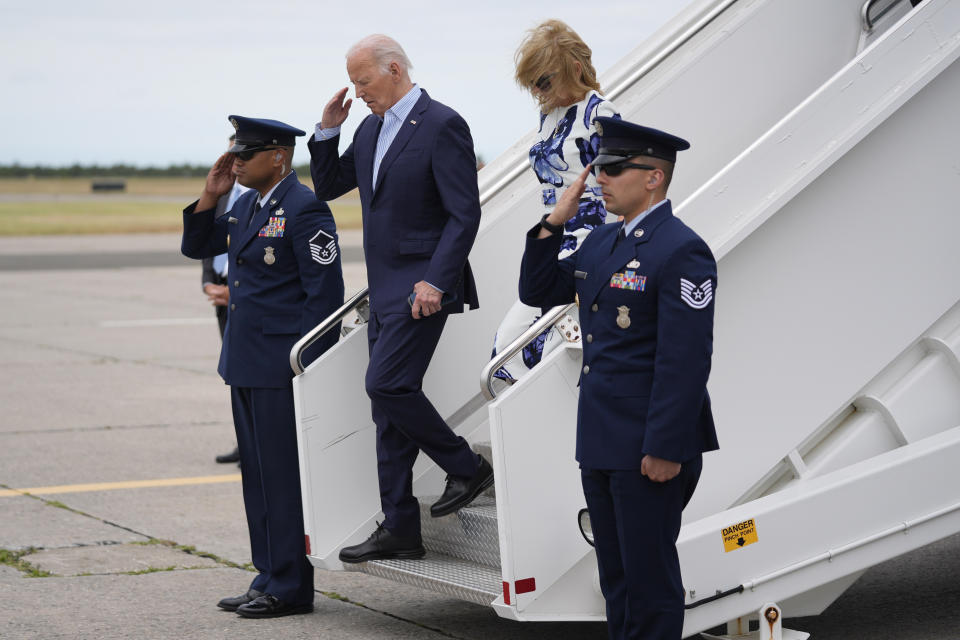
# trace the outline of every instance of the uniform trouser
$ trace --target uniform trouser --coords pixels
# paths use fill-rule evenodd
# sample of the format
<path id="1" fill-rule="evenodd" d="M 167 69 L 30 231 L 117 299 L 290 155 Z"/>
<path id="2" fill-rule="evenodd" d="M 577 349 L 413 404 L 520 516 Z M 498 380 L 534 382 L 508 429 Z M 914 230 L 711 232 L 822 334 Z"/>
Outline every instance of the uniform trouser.
<path id="1" fill-rule="evenodd" d="M 409 313 L 391 314 L 372 313 L 368 325 L 368 336 L 370 357 L 365 381 L 367 393 L 371 400 L 372 416 L 377 428 L 377 452 L 379 485 L 385 526 L 391 533 L 400 536 L 414 536 L 420 534 L 420 517 L 419 504 L 412 492 L 412 468 L 421 449 L 449 475 L 472 477 L 478 469 L 478 458 L 466 441 L 452 431 L 422 391 L 422 380 L 438 343 L 448 314 L 441 312 L 418 320 L 413 319 Z"/>
<path id="2" fill-rule="evenodd" d="M 677 477 L 664 483 L 653 482 L 636 470 L 607 470 L 581 469 L 582 481 L 595 541 L 601 589 L 606 601 L 608 630 L 610 639 L 679 640 L 682 632 L 684 612 L 684 593 L 676 544 L 681 522 L 681 513 L 694 492 L 702 467 L 702 456 L 684 463 Z"/>
<path id="3" fill-rule="evenodd" d="M 283 389 L 231 387 L 231 398 L 240 459 L 244 502 L 250 538 L 253 564 L 259 573 L 250 588 L 272 595 L 287 603 L 299 605 L 313 602 L 313 569 L 306 557 L 292 386 Z"/>

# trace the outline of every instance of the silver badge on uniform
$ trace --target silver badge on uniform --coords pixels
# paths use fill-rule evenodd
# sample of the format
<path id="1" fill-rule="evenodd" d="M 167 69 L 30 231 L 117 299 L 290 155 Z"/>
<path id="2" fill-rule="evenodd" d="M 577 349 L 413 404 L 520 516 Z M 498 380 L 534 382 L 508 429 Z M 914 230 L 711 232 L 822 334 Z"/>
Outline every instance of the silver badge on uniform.
<path id="1" fill-rule="evenodd" d="M 640 263 L 636 260 L 631 260 L 626 266 L 627 269 L 636 269 L 640 267 Z"/>
<path id="2" fill-rule="evenodd" d="M 264 262 L 268 265 L 273 265 L 276 261 L 276 257 L 274 254 L 275 249 L 268 245 L 265 249 L 265 253 L 263 258 Z"/>
<path id="3" fill-rule="evenodd" d="M 274 212 L 274 215 L 279 216 L 283 216 L 285 213 L 284 209 L 281 207 Z"/>
<path id="4" fill-rule="evenodd" d="M 277 204 L 277 200 L 274 198 L 270 198 L 272 199 L 268 202 L 271 207 Z"/>
<path id="5" fill-rule="evenodd" d="M 702 309 L 709 305 L 713 298 L 712 281 L 710 278 L 698 285 L 684 278 L 680 278 L 680 293 L 682 301 L 694 309 Z"/>
<path id="6" fill-rule="evenodd" d="M 644 234 L 644 230 L 642 229 L 636 229 L 633 234 L 636 238 L 641 238 Z"/>
<path id="7" fill-rule="evenodd" d="M 629 307 L 624 305 L 617 308 L 618 314 L 616 321 L 617 325 L 622 329 L 627 329 L 631 324 L 631 320 L 629 316 L 630 311 Z"/>
<path id="8" fill-rule="evenodd" d="M 323 265 L 327 265 L 333 262 L 337 255 L 337 247 L 336 242 L 333 236 L 320 229 L 309 241 L 309 246 L 312 259 L 317 262 Z"/>

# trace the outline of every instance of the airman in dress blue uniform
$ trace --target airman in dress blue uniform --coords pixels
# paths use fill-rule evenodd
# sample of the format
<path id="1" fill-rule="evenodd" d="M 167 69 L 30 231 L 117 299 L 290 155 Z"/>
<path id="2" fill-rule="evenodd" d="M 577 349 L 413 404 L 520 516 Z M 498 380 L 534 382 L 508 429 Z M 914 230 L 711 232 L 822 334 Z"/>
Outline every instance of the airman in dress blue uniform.
<path id="1" fill-rule="evenodd" d="M 342 305 L 344 289 L 336 229 L 330 208 L 301 183 L 291 168 L 295 138 L 306 133 L 275 120 L 229 116 L 236 130 L 236 142 L 211 168 L 201 198 L 184 210 L 183 254 L 196 259 L 228 252 L 229 309 L 218 371 L 231 389 L 232 408 L 240 455 L 243 493 L 254 567 L 259 571 L 245 595 L 220 600 L 219 607 L 252 618 L 272 617 L 313 611 L 313 569 L 306 557 L 291 369 L 288 357 L 294 343 Z M 217 199 L 231 190 L 235 178 L 250 190 L 241 196 L 227 215 L 215 218 Z M 339 331 L 333 330 L 320 340 L 307 357 L 318 355 L 335 343 Z"/>
<path id="2" fill-rule="evenodd" d="M 686 141 L 662 131 L 603 116 L 595 120 L 600 139 L 600 151 L 594 163 L 607 210 L 622 216 L 624 221 L 597 227 L 573 256 L 556 262 L 564 224 L 574 213 L 589 167 L 566 192 L 557 207 L 528 233 L 520 278 L 520 296 L 525 304 L 548 307 L 578 300 L 584 340 L 577 427 L 577 457 L 594 536 L 602 591 L 606 600 L 610 638 L 680 639 L 683 625 L 684 595 L 676 546 L 682 511 L 694 492 L 702 466 L 701 453 L 719 448 L 706 386 L 711 366 L 714 299 L 717 283 L 716 263 L 706 242 L 674 216 L 666 195 L 678 151 L 690 147 Z"/>

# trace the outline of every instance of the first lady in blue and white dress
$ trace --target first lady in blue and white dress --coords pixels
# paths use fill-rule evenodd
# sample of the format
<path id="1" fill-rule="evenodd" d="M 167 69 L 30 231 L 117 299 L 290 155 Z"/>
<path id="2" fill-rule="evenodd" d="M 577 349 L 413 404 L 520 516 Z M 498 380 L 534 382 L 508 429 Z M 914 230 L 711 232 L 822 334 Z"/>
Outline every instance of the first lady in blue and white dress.
<path id="1" fill-rule="evenodd" d="M 591 61 L 591 50 L 575 31 L 560 20 L 548 20 L 528 32 L 515 55 L 515 78 L 520 86 L 528 89 L 540 106 L 538 139 L 529 152 L 531 167 L 541 186 L 536 203 L 531 202 L 530 225 L 551 211 L 561 194 L 597 156 L 598 138 L 593 122 L 597 116 L 620 117 L 613 104 L 601 95 L 596 72 Z M 580 333 L 575 313 L 561 320 L 562 332 L 554 328 L 543 332 L 495 374 L 499 378 L 512 383 L 538 363 L 542 357 L 565 339 L 577 340 Z M 576 251 L 583 239 L 592 229 L 605 223 L 608 216 L 595 178 L 590 176 L 576 216 L 565 224 L 563 241 L 558 259 L 564 258 Z M 517 300 L 501 322 L 494 340 L 494 355 L 514 340 L 540 317 L 541 311 Z"/>

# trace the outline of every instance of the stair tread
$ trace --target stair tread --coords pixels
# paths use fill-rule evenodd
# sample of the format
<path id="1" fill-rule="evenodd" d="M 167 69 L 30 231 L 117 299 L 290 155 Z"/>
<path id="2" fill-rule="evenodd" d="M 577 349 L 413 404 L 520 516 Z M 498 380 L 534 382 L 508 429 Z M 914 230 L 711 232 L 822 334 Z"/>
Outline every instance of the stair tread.
<path id="1" fill-rule="evenodd" d="M 429 514 L 429 506 L 433 498 L 421 498 L 421 527 L 424 546 L 429 551 L 482 564 L 499 571 L 500 563 L 498 523 L 495 498 L 488 496 L 479 496 L 471 505 L 440 518 L 432 518 Z"/>
<path id="2" fill-rule="evenodd" d="M 502 577 L 499 569 L 434 552 L 428 552 L 425 558 L 417 560 L 378 560 L 345 566 L 350 570 L 355 570 L 450 595 L 482 604 L 489 604 L 502 593 Z"/>
<path id="3" fill-rule="evenodd" d="M 497 517 L 496 506 L 496 500 L 494 496 L 481 494 L 472 502 L 468 505 L 451 514 L 441 517 L 444 518 L 454 516 L 460 512 L 464 512 L 475 513 L 482 516 L 495 518 Z M 425 505 L 428 507 L 439 499 L 439 496 L 420 497 L 421 505 Z"/>

